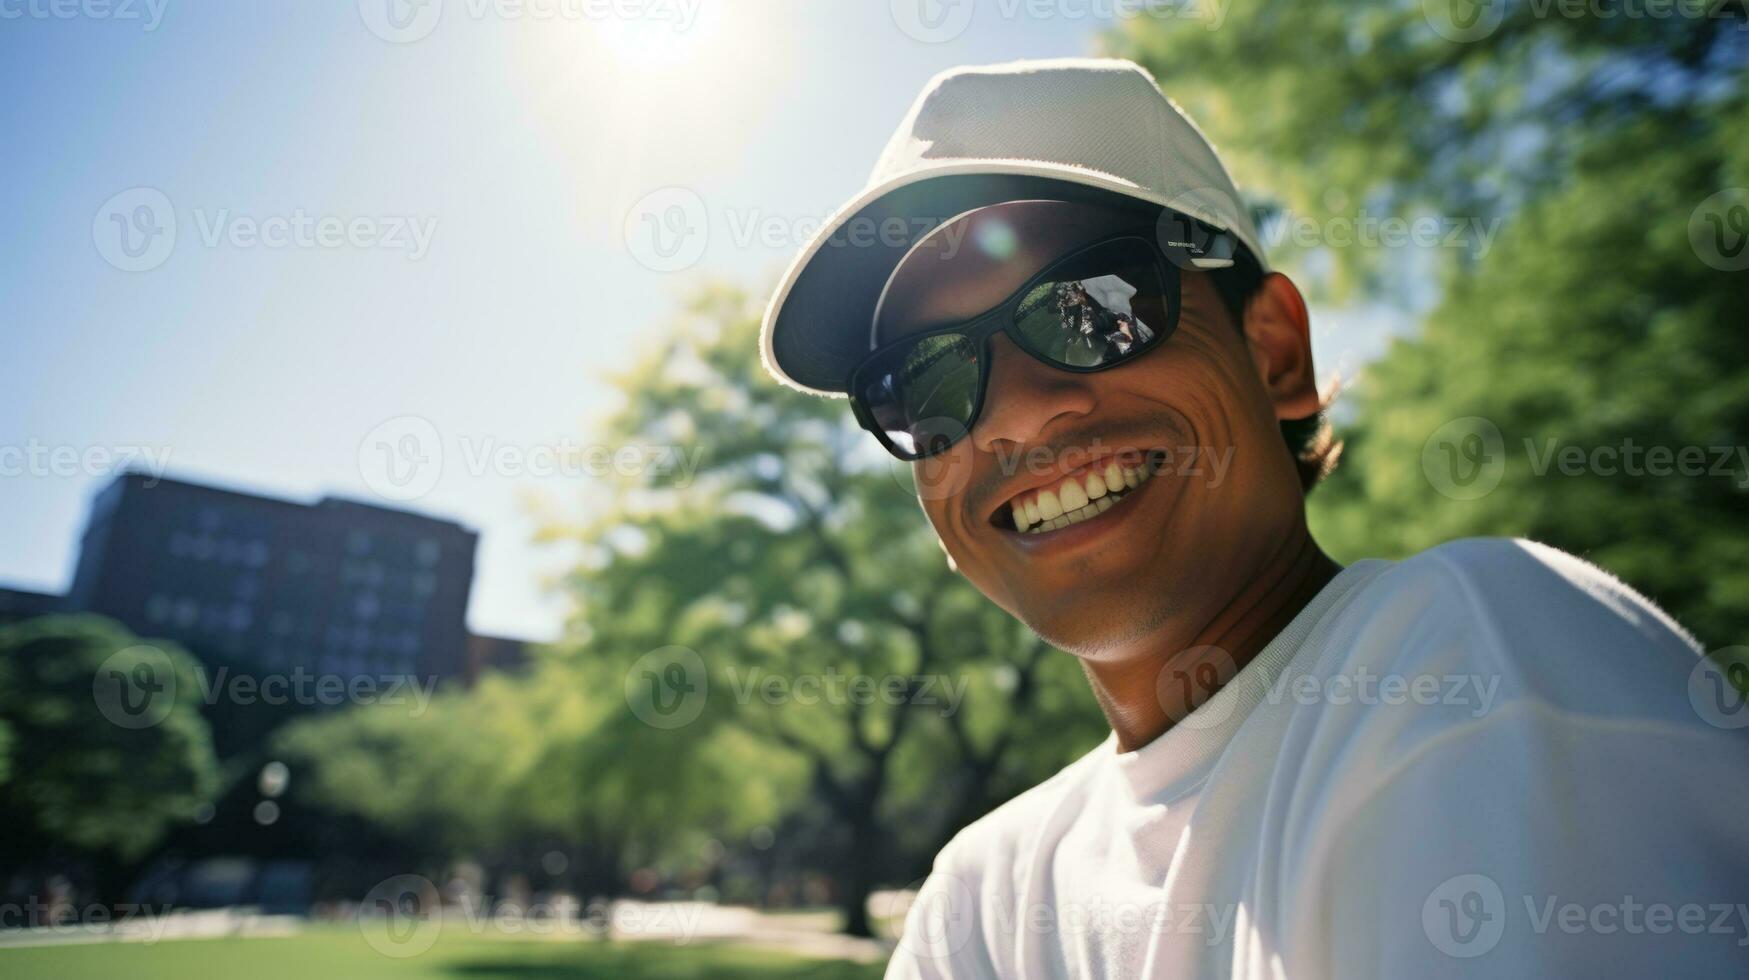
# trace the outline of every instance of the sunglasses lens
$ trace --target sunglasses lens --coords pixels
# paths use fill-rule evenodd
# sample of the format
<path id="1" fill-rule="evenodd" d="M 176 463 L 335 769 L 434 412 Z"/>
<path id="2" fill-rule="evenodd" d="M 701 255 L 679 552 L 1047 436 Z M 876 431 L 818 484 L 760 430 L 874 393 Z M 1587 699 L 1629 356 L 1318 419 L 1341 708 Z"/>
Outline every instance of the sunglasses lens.
<path id="1" fill-rule="evenodd" d="M 1177 279 L 1163 267 L 1153 246 L 1143 238 L 1118 238 L 1084 251 L 1051 268 L 1045 278 L 1028 288 L 1015 308 L 1008 334 L 1037 358 L 1064 368 L 1086 371 L 1115 366 L 1157 345 L 1175 329 L 1177 317 Z M 941 452 L 968 435 L 980 400 L 980 345 L 960 334 L 940 333 L 886 351 L 858 370 L 852 392 L 896 456 L 912 461 Z"/>
<path id="2" fill-rule="evenodd" d="M 1083 370 L 1109 366 L 1152 347 L 1175 323 L 1162 271 L 1147 243 L 1132 239 L 1123 239 L 1090 250 L 1051 272 L 1050 277 L 1032 287 L 1022 299 L 1015 316 L 1016 338 L 1035 355 L 1063 366 Z"/>
<path id="3" fill-rule="evenodd" d="M 980 379 L 979 353 L 976 344 L 961 335 L 940 335 L 921 338 L 916 344 L 899 349 L 864 374 L 856 394 L 893 447 L 906 458 L 913 459 L 937 453 L 959 441 L 968 431 L 977 402 Z"/>

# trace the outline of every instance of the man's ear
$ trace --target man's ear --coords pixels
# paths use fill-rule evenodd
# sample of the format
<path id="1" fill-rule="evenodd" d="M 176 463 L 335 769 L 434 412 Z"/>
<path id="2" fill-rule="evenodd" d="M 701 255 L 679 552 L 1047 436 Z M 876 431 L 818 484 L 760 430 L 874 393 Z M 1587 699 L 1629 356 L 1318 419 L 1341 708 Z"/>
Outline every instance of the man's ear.
<path id="1" fill-rule="evenodd" d="M 1290 279 L 1278 272 L 1265 276 L 1261 287 L 1246 303 L 1243 328 L 1249 349 L 1264 387 L 1274 405 L 1277 418 L 1284 420 L 1302 419 L 1316 414 L 1320 407 L 1311 352 L 1308 311 L 1302 295 Z"/>

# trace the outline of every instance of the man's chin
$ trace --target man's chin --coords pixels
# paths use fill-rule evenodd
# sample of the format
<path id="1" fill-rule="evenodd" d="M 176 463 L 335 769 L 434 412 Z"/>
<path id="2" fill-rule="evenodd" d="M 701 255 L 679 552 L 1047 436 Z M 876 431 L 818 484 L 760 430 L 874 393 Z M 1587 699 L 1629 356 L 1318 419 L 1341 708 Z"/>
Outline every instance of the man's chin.
<path id="1" fill-rule="evenodd" d="M 1121 657 L 1143 645 L 1169 618 L 1168 604 L 1162 593 L 1127 598 L 1109 597 L 1093 600 L 1083 597 L 1073 601 L 1031 602 L 1025 609 L 1010 610 L 1044 640 L 1053 646 L 1086 660 L 1104 660 Z"/>

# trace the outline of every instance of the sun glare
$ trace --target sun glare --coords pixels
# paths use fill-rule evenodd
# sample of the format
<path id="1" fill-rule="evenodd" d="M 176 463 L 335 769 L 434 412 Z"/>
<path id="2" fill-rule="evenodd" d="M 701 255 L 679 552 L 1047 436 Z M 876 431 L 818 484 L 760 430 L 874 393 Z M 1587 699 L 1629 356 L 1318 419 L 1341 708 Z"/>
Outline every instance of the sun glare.
<path id="1" fill-rule="evenodd" d="M 718 58 L 722 16 L 711 8 L 675 4 L 671 13 L 664 17 L 607 18 L 593 24 L 596 41 L 620 69 L 634 73 L 696 70 L 701 62 Z"/>

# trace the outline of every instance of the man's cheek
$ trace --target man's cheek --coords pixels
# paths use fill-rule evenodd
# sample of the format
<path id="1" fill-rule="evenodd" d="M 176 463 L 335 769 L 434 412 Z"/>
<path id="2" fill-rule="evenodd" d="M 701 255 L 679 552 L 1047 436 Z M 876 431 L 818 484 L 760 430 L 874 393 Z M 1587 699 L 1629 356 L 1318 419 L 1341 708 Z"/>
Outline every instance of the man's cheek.
<path id="1" fill-rule="evenodd" d="M 910 466 L 914 491 L 927 510 L 929 502 L 943 502 L 950 501 L 964 491 L 971 477 L 972 463 L 968 453 L 950 451 L 913 462 Z"/>
<path id="2" fill-rule="evenodd" d="M 923 501 L 923 509 L 950 569 L 964 577 L 985 596 L 1006 607 L 1002 597 L 1007 590 L 998 586 L 991 576 L 991 556 L 978 554 L 977 542 L 968 540 L 963 532 L 955 527 L 949 516 L 946 504 Z"/>
<path id="3" fill-rule="evenodd" d="M 951 565 L 958 565 L 958 558 L 955 552 L 962 549 L 951 523 L 947 518 L 945 502 L 933 502 L 919 497 L 924 513 L 933 530 L 936 541 Z"/>
<path id="4" fill-rule="evenodd" d="M 930 521 L 935 533 L 935 539 L 946 560 L 950 570 L 958 572 L 960 567 L 948 538 L 942 527 L 936 524 L 933 514 L 930 514 Z"/>

